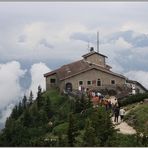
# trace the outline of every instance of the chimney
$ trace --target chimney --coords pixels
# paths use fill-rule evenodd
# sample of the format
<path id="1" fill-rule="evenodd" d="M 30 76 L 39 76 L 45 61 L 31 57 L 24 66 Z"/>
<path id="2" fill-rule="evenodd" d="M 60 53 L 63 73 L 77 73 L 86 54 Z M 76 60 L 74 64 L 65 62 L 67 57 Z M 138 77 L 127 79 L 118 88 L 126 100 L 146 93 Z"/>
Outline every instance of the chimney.
<path id="1" fill-rule="evenodd" d="M 94 51 L 94 47 L 90 47 L 90 52 L 93 52 Z"/>

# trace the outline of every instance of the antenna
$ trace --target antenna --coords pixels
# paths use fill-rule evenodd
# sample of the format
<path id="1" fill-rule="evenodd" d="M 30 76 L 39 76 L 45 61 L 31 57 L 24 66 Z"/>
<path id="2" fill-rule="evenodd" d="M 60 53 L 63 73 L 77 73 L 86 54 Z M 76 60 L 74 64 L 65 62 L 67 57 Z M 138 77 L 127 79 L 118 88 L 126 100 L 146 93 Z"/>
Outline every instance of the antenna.
<path id="1" fill-rule="evenodd" d="M 99 54 L 99 32 L 97 32 L 97 51 Z"/>
<path id="2" fill-rule="evenodd" d="M 88 53 L 90 49 L 90 43 L 88 39 Z"/>

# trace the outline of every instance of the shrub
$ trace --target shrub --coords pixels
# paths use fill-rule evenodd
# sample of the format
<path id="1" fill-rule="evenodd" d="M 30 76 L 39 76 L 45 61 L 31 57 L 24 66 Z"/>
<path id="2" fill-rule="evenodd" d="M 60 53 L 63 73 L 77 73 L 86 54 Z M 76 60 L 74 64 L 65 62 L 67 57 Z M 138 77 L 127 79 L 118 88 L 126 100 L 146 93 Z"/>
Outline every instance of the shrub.
<path id="1" fill-rule="evenodd" d="M 119 102 L 121 106 L 125 106 L 129 104 L 131 104 L 142 101 L 147 98 L 148 98 L 148 93 L 144 93 L 142 94 L 138 94 L 130 96 L 122 100 L 119 100 Z"/>
<path id="2" fill-rule="evenodd" d="M 68 123 L 66 121 L 65 123 L 59 124 L 59 125 L 55 127 L 54 126 L 53 133 L 57 135 L 62 134 L 66 134 L 67 132 L 68 127 Z"/>

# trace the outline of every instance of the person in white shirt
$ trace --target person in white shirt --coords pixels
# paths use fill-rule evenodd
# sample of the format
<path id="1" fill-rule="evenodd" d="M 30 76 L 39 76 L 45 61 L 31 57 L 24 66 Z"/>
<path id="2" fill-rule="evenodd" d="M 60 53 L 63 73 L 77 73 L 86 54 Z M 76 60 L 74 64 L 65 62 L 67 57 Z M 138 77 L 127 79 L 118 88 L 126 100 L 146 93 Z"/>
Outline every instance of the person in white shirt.
<path id="1" fill-rule="evenodd" d="M 122 107 L 120 110 L 120 115 L 121 121 L 123 121 L 125 113 L 125 111 Z"/>

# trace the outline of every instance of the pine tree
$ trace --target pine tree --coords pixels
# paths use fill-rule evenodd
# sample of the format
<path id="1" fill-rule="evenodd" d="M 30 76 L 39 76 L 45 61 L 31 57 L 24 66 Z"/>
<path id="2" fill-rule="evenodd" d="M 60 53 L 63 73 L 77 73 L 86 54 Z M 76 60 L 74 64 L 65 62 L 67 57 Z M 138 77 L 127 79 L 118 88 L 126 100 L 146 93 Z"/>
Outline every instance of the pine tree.
<path id="1" fill-rule="evenodd" d="M 44 110 L 46 111 L 48 118 L 51 118 L 53 114 L 52 112 L 51 105 L 51 101 L 49 97 L 47 98 L 46 98 L 44 106 Z"/>
<path id="2" fill-rule="evenodd" d="M 81 99 L 77 98 L 75 100 L 75 108 L 74 106 L 75 110 L 75 113 L 80 113 L 81 111 L 81 105 L 80 100 Z"/>
<path id="3" fill-rule="evenodd" d="M 31 124 L 32 119 L 28 108 L 27 108 L 24 113 L 23 120 L 23 125 L 27 127 L 29 127 Z"/>
<path id="4" fill-rule="evenodd" d="M 37 105 L 39 109 L 43 104 L 42 103 L 42 89 L 40 85 L 38 87 L 37 97 L 36 101 L 37 99 Z"/>
<path id="5" fill-rule="evenodd" d="M 18 112 L 19 116 L 23 113 L 23 109 L 21 101 L 20 100 L 18 107 Z"/>
<path id="6" fill-rule="evenodd" d="M 76 120 L 71 112 L 69 116 L 69 121 L 68 134 L 68 146 L 73 147 L 76 141 L 76 139 L 74 138 L 76 138 L 78 134 L 78 130 L 76 124 Z"/>
<path id="7" fill-rule="evenodd" d="M 100 146 L 106 146 L 106 144 L 109 138 L 115 133 L 115 129 L 113 128 L 113 124 L 112 124 L 108 111 L 107 113 L 103 107 L 100 107 L 96 110 L 95 110 L 91 117 L 92 125 L 95 130 L 97 138 L 100 140 Z"/>
<path id="8" fill-rule="evenodd" d="M 24 110 L 27 108 L 27 98 L 25 94 L 22 101 L 22 106 Z"/>
<path id="9" fill-rule="evenodd" d="M 99 141 L 100 140 L 97 140 L 95 132 L 95 130 L 92 126 L 90 119 L 87 119 L 85 127 L 84 131 L 85 130 L 83 138 L 83 146 L 88 147 L 89 147 L 100 146 L 98 145 Z"/>
<path id="10" fill-rule="evenodd" d="M 38 123 L 38 108 L 36 103 L 34 103 L 30 109 L 30 113 L 32 118 L 31 124 L 32 122 L 32 126 L 36 127 Z"/>
<path id="11" fill-rule="evenodd" d="M 11 114 L 11 118 L 16 119 L 18 118 L 18 106 L 16 104 L 13 109 Z"/>
<path id="12" fill-rule="evenodd" d="M 30 91 L 29 100 L 29 104 L 30 106 L 33 102 L 33 95 L 32 91 Z"/>
<path id="13" fill-rule="evenodd" d="M 41 125 L 42 125 L 48 122 L 48 120 L 47 115 L 45 111 L 41 109 L 38 113 L 38 124 Z"/>

